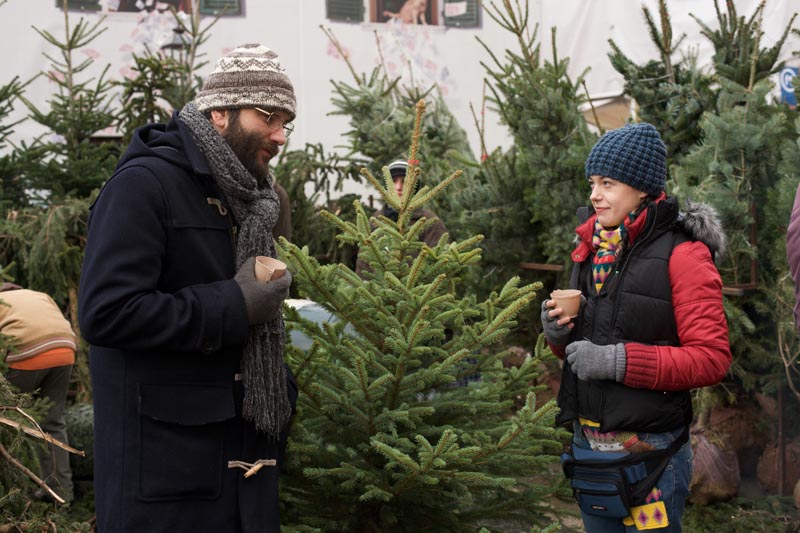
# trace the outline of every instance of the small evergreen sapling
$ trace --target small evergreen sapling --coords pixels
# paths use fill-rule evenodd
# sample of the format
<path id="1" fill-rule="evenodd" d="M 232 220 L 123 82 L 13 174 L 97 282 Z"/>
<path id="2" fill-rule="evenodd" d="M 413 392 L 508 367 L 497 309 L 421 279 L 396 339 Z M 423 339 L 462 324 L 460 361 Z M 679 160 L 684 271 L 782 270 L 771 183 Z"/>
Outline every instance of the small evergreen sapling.
<path id="1" fill-rule="evenodd" d="M 580 108 L 585 101 L 582 88 L 584 72 L 573 81 L 568 73 L 569 59 L 558 56 L 555 29 L 551 31 L 552 58 L 542 57 L 536 27 L 530 28 L 529 6 L 504 2 L 502 8 L 493 4 L 485 11 L 501 27 L 515 36 L 520 48 L 516 51 L 508 50 L 500 57 L 485 43 L 481 42 L 492 61 L 481 63 L 486 71 L 491 100 L 514 139 L 514 147 L 505 157 L 496 152 L 484 160 L 481 168 L 484 180 L 468 183 L 460 197 L 464 204 L 463 214 L 481 224 L 481 212 L 490 214 L 488 227 L 477 226 L 477 231 L 487 235 L 487 239 L 497 252 L 486 258 L 502 272 L 517 271 L 521 262 L 563 264 L 572 248 L 577 207 L 584 204 L 586 196 L 583 163 L 596 138 L 589 130 Z M 513 246 L 503 246 L 508 239 Z"/>
<path id="2" fill-rule="evenodd" d="M 387 167 L 380 182 L 366 169 L 363 174 L 399 214 L 397 222 L 381 217 L 370 219 L 358 201 L 356 222 L 346 222 L 325 211 L 324 216 L 339 229 L 339 241 L 358 246 L 361 258 L 372 267 L 361 277 L 342 264 L 320 265 L 308 252 L 282 239 L 279 247 L 302 294 L 334 313 L 336 321 L 317 325 L 290 310 L 289 326 L 298 329 L 314 341 L 306 352 L 290 346 L 286 356 L 299 381 L 300 397 L 287 455 L 288 480 L 282 485 L 286 531 L 465 531 L 498 525 L 546 525 L 544 498 L 559 484 L 550 469 L 561 449 L 560 434 L 553 426 L 556 407 L 553 401 L 537 406 L 535 381 L 542 346 L 518 368 L 503 367 L 503 340 L 534 298 L 541 284 L 521 285 L 516 277 L 481 302 L 473 295 L 457 296 L 464 268 L 480 261 L 479 235 L 457 243 L 445 237 L 432 249 L 416 238 L 430 220 L 421 219 L 411 225 L 410 214 L 460 177 L 456 171 L 433 188 L 426 186 L 414 193 L 420 170 L 416 160 L 424 103 L 418 102 L 404 195 L 395 194 Z M 453 385 L 461 379 L 480 374 L 480 379 L 461 386 Z"/>
<path id="3" fill-rule="evenodd" d="M 111 65 L 106 65 L 97 77 L 86 77 L 87 70 L 95 63 L 89 52 L 87 59 L 78 60 L 77 54 L 105 32 L 103 17 L 91 24 L 83 17 L 72 27 L 65 2 L 63 7 L 65 31 L 63 41 L 44 29 L 33 28 L 57 51 L 57 55 L 44 54 L 51 62 L 50 70 L 42 74 L 53 84 L 54 90 L 47 110 L 41 109 L 23 97 L 23 101 L 29 109 L 32 119 L 46 128 L 49 133 L 36 139 L 29 145 L 23 144 L 20 152 L 24 167 L 22 177 L 27 188 L 35 192 L 43 202 L 57 201 L 66 196 L 86 198 L 110 176 L 117 163 L 119 148 L 116 143 L 94 138 L 95 134 L 114 126 L 117 112 L 113 110 L 112 83 L 105 77 Z"/>
<path id="4" fill-rule="evenodd" d="M 14 103 L 22 94 L 25 84 L 19 82 L 19 78 L 15 77 L 9 82 L 0 87 L 0 155 L 0 194 L 0 217 L 4 218 L 10 209 L 17 208 L 27 204 L 26 194 L 22 183 L 19 178 L 19 166 L 18 157 L 13 151 L 9 151 L 11 147 L 9 137 L 13 134 L 14 126 L 20 122 L 7 123 L 7 119 L 14 109 Z"/>

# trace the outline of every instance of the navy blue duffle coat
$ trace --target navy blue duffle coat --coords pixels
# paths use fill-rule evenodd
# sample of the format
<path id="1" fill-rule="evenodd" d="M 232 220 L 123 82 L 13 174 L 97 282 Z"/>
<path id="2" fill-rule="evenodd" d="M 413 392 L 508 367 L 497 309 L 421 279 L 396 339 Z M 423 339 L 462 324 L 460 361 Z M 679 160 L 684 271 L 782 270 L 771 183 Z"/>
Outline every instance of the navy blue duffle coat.
<path id="1" fill-rule="evenodd" d="M 105 185 L 90 212 L 87 244 L 79 296 L 79 319 L 83 336 L 90 343 L 90 364 L 94 401 L 95 500 L 99 533 L 124 532 L 255 532 L 278 531 L 278 477 L 286 435 L 277 442 L 258 432 L 240 416 L 243 392 L 238 377 L 242 348 L 248 334 L 247 308 L 234 276 L 235 219 L 214 181 L 206 159 L 191 138 L 188 128 L 174 115 L 168 125 L 154 124 L 138 129 L 112 178 Z M 241 468 L 229 468 L 229 461 L 252 463 L 260 459 L 277 459 L 278 467 L 263 467 L 257 474 L 245 479 Z M 290 372 L 290 399 L 294 406 L 297 390 Z"/>

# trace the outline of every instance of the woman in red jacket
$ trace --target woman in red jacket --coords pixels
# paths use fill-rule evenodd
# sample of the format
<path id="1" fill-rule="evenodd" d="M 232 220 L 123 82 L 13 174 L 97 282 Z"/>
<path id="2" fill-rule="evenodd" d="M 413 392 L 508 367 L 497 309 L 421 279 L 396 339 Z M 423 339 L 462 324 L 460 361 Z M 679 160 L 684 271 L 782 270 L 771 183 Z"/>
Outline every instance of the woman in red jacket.
<path id="1" fill-rule="evenodd" d="M 581 290 L 584 301 L 578 317 L 568 318 L 552 299 L 544 301 L 541 316 L 545 335 L 553 351 L 565 360 L 558 400 L 561 411 L 557 421 L 575 429 L 569 459 L 583 457 L 605 465 L 624 464 L 625 486 L 619 508 L 593 481 L 586 482 L 570 461 L 564 469 L 571 477 L 587 531 L 634 531 L 639 528 L 678 532 L 691 478 L 692 450 L 687 436 L 692 417 L 690 389 L 717 384 L 729 369 L 731 358 L 721 292 L 722 282 L 712 258 L 726 243 L 715 212 L 709 206 L 689 203 L 681 213 L 674 198 L 665 196 L 666 150 L 655 127 L 641 122 L 606 133 L 593 148 L 585 164 L 592 208 L 579 209 L 578 244 L 572 255 L 574 265 L 570 286 Z"/>

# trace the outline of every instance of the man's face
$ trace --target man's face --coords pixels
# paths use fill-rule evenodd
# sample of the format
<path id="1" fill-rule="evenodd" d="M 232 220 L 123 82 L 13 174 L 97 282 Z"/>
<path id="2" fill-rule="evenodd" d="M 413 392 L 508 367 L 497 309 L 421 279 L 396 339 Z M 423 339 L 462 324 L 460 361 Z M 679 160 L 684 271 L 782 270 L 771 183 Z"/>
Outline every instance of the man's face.
<path id="1" fill-rule="evenodd" d="M 394 186 L 394 188 L 396 192 L 399 197 L 402 197 L 402 195 L 404 184 L 404 176 L 398 176 L 393 178 Z"/>
<path id="2" fill-rule="evenodd" d="M 266 183 L 269 175 L 269 161 L 278 154 L 280 147 L 287 142 L 283 128 L 273 129 L 267 126 L 264 115 L 252 109 L 241 109 L 237 114 L 225 111 L 212 111 L 212 120 L 215 126 L 244 166 L 256 179 L 260 183 Z M 279 111 L 282 119 L 288 119 L 288 115 Z"/>

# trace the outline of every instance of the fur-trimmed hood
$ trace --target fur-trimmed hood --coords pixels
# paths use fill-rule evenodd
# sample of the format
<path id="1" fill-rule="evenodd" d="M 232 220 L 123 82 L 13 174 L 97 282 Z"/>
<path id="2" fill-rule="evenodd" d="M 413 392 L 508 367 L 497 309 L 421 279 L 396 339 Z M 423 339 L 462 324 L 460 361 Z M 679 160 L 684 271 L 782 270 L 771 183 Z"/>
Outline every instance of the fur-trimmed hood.
<path id="1" fill-rule="evenodd" d="M 709 249 L 716 263 L 725 253 L 727 243 L 727 238 L 723 230 L 719 216 L 715 208 L 707 204 L 688 200 L 684 202 L 683 210 L 679 209 L 677 199 L 662 194 L 650 207 L 658 204 L 654 214 L 657 219 L 655 223 L 665 228 L 670 226 L 682 232 L 691 240 L 703 242 Z M 577 247 L 572 253 L 572 259 L 576 262 L 583 261 L 592 251 L 591 239 L 594 229 L 594 210 L 589 206 L 583 206 L 577 209 L 579 225 L 576 229 L 576 236 L 575 241 Z M 637 235 L 646 223 L 646 219 L 639 219 L 638 228 L 631 228 Z"/>
<path id="2" fill-rule="evenodd" d="M 686 200 L 675 224 L 689 237 L 693 240 L 702 242 L 707 245 L 716 261 L 725 254 L 727 243 L 727 237 L 724 231 L 718 214 L 715 208 L 708 204 Z"/>

